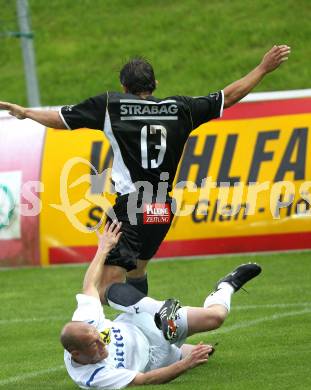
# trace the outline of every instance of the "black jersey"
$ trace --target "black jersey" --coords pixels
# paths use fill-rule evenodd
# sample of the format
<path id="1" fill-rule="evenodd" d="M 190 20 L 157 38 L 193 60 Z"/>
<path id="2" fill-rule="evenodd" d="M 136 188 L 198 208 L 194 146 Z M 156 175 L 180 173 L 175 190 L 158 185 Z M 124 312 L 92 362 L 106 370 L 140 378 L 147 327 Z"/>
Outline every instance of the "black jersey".
<path id="1" fill-rule="evenodd" d="M 110 92 L 88 99 L 74 106 L 65 106 L 61 108 L 60 115 L 68 129 L 88 128 L 102 130 L 110 141 L 114 156 L 112 171 L 112 179 L 119 194 L 126 194 L 137 190 L 136 182 L 149 182 L 155 191 L 161 179 L 168 181 L 170 191 L 183 150 L 185 144 L 191 131 L 200 125 L 222 115 L 223 105 L 223 91 L 206 96 L 193 98 L 184 96 L 174 96 L 162 99 L 150 95 L 146 100 L 135 95 L 122 93 Z M 167 174 L 161 176 L 161 172 Z"/>

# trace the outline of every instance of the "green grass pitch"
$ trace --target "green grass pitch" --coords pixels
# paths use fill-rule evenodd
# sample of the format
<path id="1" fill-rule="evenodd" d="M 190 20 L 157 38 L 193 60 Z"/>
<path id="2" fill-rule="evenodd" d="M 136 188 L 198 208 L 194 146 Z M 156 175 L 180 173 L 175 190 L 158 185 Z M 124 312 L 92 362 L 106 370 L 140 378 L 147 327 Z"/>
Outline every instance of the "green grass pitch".
<path id="1" fill-rule="evenodd" d="M 172 296 L 179 297 L 184 305 L 201 305 L 217 280 L 242 262 L 255 261 L 262 265 L 264 273 L 247 285 L 248 293 L 241 291 L 234 295 L 230 316 L 222 328 L 216 331 L 195 336 L 189 339 L 190 343 L 204 342 L 219 343 L 216 353 L 207 364 L 190 371 L 169 384 L 162 385 L 161 389 L 211 389 L 215 390 L 256 389 L 311 389 L 310 367 L 311 355 L 311 275 L 310 270 L 311 252 L 265 255 L 219 257 L 217 258 L 156 262 L 150 263 L 149 272 L 150 295 L 160 299 Z M 86 266 L 62 267 L 18 269 L 0 271 L 0 284 L 1 288 L 0 303 L 0 332 L 1 336 L 0 349 L 0 389 L 73 389 L 77 388 L 67 375 L 63 366 L 63 352 L 58 340 L 59 332 L 63 324 L 70 319 L 75 307 L 75 293 L 79 292 Z M 111 318 L 115 313 L 109 309 L 105 311 Z M 148 389 L 158 388 L 149 385 Z"/>
<path id="2" fill-rule="evenodd" d="M 118 71 L 129 56 L 142 55 L 148 58 L 154 66 L 159 83 L 156 96 L 162 97 L 176 95 L 198 96 L 221 89 L 233 81 L 243 76 L 259 63 L 262 55 L 273 45 L 285 43 L 292 47 L 291 59 L 279 71 L 271 73 L 255 90 L 268 91 L 310 88 L 311 70 L 311 50 L 310 0 L 224 0 L 220 1 L 184 0 L 113 0 L 50 0 L 29 0 L 38 74 L 42 104 L 50 106 L 75 103 L 108 90 L 119 90 Z M 1 47 L 0 66 L 1 101 L 13 101 L 18 104 L 27 104 L 21 51 L 19 39 L 7 36 L 5 32 L 18 30 L 15 12 L 15 0 L 0 0 L 0 43 Z"/>

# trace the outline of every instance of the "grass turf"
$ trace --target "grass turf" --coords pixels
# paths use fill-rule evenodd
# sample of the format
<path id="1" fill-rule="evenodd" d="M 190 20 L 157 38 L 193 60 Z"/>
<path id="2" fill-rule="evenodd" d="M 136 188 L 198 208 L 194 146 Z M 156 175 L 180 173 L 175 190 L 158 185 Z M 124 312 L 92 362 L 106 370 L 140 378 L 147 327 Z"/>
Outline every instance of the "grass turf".
<path id="1" fill-rule="evenodd" d="M 157 94 L 161 97 L 179 94 L 197 96 L 220 89 L 242 76 L 259 62 L 264 52 L 275 44 L 286 43 L 292 47 L 292 54 L 288 63 L 279 70 L 269 75 L 256 90 L 260 91 L 310 88 L 311 70 L 311 47 L 308 40 L 311 35 L 311 24 L 308 19 L 310 0 L 254 0 L 250 1 L 240 0 L 207 1 L 195 0 L 114 0 L 50 0 L 29 0 L 36 55 L 37 67 L 43 105 L 60 105 L 74 103 L 108 89 L 119 90 L 118 71 L 129 56 L 140 55 L 147 57 L 154 65 L 159 85 Z M 11 101 L 27 105 L 22 57 L 19 39 L 4 35 L 9 31 L 17 31 L 15 1 L 0 0 L 0 39 L 1 47 L 0 66 L 1 101 Z"/>
<path id="2" fill-rule="evenodd" d="M 229 257 L 160 262 L 150 263 L 149 271 L 150 295 L 161 299 L 171 296 L 179 297 L 183 304 L 200 306 L 217 280 L 237 265 L 248 260 L 256 261 L 263 266 L 263 274 L 248 285 L 249 294 L 242 291 L 234 295 L 231 314 L 221 329 L 210 333 L 193 336 L 189 341 L 194 344 L 200 341 L 218 343 L 217 351 L 207 364 L 190 371 L 173 382 L 160 387 L 181 390 L 190 388 L 220 390 L 251 389 L 311 389 L 311 378 L 308 374 L 311 357 L 311 292 L 310 288 L 311 280 L 310 270 L 311 252 L 243 257 L 235 256 Z M 58 341 L 59 332 L 63 324 L 70 319 L 75 307 L 74 294 L 80 290 L 85 266 L 72 267 L 38 268 L 4 270 L 0 272 L 1 295 L 0 300 L 1 313 L 0 326 L 1 337 L 0 350 L 0 388 L 11 389 L 72 389 L 76 388 L 62 367 L 62 349 Z M 115 313 L 109 309 L 105 311 L 111 318 Z M 157 386 L 147 386 L 151 390 Z"/>

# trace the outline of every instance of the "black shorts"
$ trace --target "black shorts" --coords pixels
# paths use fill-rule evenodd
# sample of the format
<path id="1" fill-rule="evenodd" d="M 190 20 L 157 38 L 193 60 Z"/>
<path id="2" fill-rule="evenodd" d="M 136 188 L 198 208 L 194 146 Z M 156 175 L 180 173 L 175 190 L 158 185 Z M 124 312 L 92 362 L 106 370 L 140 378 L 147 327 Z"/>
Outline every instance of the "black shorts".
<path id="1" fill-rule="evenodd" d="M 169 209 L 169 217 L 161 215 L 157 216 L 151 216 L 151 222 L 148 216 L 142 212 L 136 212 L 135 208 L 128 207 L 128 194 L 117 197 L 113 210 L 118 221 L 122 223 L 122 234 L 117 246 L 110 251 L 104 264 L 118 266 L 124 268 L 128 271 L 136 269 L 137 259 L 148 260 L 152 258 L 157 251 L 160 245 L 164 239 L 172 223 L 173 215 L 171 208 L 173 200 L 171 197 L 167 196 L 165 200 L 165 204 Z M 138 198 L 137 207 L 144 207 L 143 199 Z M 111 221 L 113 217 L 111 213 L 108 213 L 107 221 Z M 155 196 L 152 196 L 152 202 L 155 203 Z M 133 224 L 133 218 L 137 223 Z"/>

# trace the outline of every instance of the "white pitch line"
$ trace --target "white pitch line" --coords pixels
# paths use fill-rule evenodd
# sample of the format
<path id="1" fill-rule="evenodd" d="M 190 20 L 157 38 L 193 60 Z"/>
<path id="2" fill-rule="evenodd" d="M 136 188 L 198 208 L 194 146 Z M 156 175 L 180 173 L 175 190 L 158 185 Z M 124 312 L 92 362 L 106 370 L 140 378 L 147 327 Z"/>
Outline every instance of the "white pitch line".
<path id="1" fill-rule="evenodd" d="M 23 323 L 42 322 L 57 321 L 66 320 L 67 317 L 63 317 L 57 316 L 59 317 L 49 317 L 35 318 L 37 317 L 29 318 L 17 318 L 4 320 L 0 320 L 0 325 L 4 325 L 18 323 Z"/>
<path id="2" fill-rule="evenodd" d="M 282 319 L 280 318 L 288 317 L 297 316 L 311 313 L 311 308 L 309 309 L 305 309 L 303 310 L 290 312 L 275 314 L 271 316 L 263 317 L 255 320 L 242 322 L 223 328 L 222 329 L 213 331 L 213 333 L 221 334 L 230 333 L 230 332 L 235 330 L 249 327 L 262 323 Z"/>
<path id="3" fill-rule="evenodd" d="M 29 379 L 37 377 L 43 375 L 66 369 L 65 368 L 63 364 L 62 366 L 59 366 L 47 369 L 29 373 L 27 374 L 17 376 L 7 379 L 0 381 L 0 386 L 4 386 L 18 382 Z"/>
<path id="4" fill-rule="evenodd" d="M 263 308 L 274 308 L 278 309 L 294 307 L 310 307 L 311 309 L 311 302 L 301 302 L 299 303 L 294 303 L 274 304 L 254 305 L 246 305 L 234 306 L 233 304 L 233 311 L 238 310 L 260 309 Z"/>

